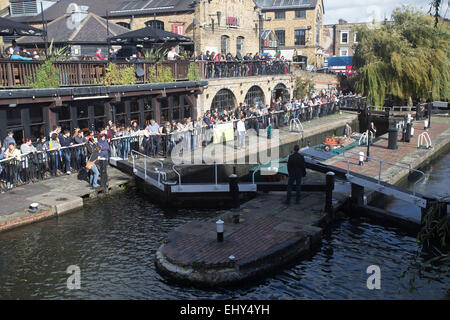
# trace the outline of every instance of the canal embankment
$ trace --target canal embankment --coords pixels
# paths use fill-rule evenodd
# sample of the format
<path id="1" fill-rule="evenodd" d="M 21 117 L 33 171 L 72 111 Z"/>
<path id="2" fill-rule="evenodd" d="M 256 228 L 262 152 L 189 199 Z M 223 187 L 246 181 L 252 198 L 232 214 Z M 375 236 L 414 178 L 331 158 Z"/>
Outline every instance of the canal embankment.
<path id="1" fill-rule="evenodd" d="M 86 181 L 78 180 L 76 174 L 67 175 L 63 175 L 34 183 L 17 187 L 7 192 L 0 194 L 0 232 L 8 230 L 32 223 L 38 222 L 46 219 L 53 218 L 81 209 L 85 203 L 120 191 L 134 183 L 133 178 L 112 167 L 108 167 L 108 180 L 107 189 L 99 188 L 93 189 Z M 38 207 L 36 211 L 30 210 L 30 204 L 37 203 Z"/>

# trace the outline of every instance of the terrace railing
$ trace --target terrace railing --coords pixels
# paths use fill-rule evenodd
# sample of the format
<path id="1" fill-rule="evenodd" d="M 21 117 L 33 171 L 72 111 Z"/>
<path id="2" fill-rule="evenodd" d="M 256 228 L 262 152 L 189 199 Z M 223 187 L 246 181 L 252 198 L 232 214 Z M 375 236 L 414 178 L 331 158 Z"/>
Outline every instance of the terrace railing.
<path id="1" fill-rule="evenodd" d="M 97 61 L 69 61 L 65 62 L 54 62 L 54 65 L 58 71 L 59 79 L 59 84 L 61 87 L 70 86 L 100 85 L 104 83 L 106 78 L 106 69 L 109 62 Z M 28 87 L 32 82 L 36 80 L 37 72 L 43 61 L 22 61 L 0 60 L 0 88 L 7 88 Z M 154 82 L 154 77 L 160 74 L 162 66 L 169 67 L 172 72 L 172 76 L 175 81 L 179 81 L 188 80 L 188 73 L 190 61 L 164 61 L 160 63 L 146 62 L 130 63 L 114 62 L 118 69 L 133 66 L 136 71 L 136 83 L 139 84 Z"/>

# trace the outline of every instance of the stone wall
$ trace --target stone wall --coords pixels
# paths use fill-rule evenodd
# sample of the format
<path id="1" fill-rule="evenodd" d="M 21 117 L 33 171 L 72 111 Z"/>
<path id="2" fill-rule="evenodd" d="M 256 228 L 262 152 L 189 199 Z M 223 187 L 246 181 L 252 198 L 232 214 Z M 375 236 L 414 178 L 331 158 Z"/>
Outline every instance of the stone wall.
<path id="1" fill-rule="evenodd" d="M 208 88 L 204 90 L 204 93 L 198 97 L 198 116 L 202 115 L 206 110 L 210 110 L 213 99 L 220 90 L 225 89 L 229 90 L 234 94 L 235 100 L 235 105 L 239 105 L 239 103 L 244 103 L 248 91 L 254 86 L 258 86 L 263 91 L 265 98 L 264 104 L 270 104 L 272 96 L 272 91 L 277 85 L 282 84 L 288 89 L 291 97 L 292 97 L 295 79 L 288 75 L 284 75 L 282 76 L 258 76 L 252 77 L 230 78 L 214 80 L 215 79 L 209 80 Z"/>
<path id="2" fill-rule="evenodd" d="M 304 80 L 308 80 L 307 79 L 311 80 L 314 84 L 316 89 L 327 89 L 330 87 L 328 86 L 337 87 L 339 84 L 339 79 L 336 75 L 332 74 L 316 73 L 312 72 L 308 72 L 301 70 L 295 70 L 294 72 L 294 76 L 296 77 L 300 77 Z"/>

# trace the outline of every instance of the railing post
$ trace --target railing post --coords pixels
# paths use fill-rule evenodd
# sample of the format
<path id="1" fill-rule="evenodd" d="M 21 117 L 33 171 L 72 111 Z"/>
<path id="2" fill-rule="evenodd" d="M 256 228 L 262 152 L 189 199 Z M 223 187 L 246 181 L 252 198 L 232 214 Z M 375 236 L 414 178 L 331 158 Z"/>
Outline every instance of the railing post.
<path id="1" fill-rule="evenodd" d="M 229 189 L 232 200 L 233 209 L 239 209 L 240 205 L 239 200 L 239 193 L 238 176 L 235 174 L 233 174 L 229 176 Z"/>
<path id="2" fill-rule="evenodd" d="M 330 171 L 331 172 L 327 172 L 326 177 L 326 198 L 325 211 L 329 214 L 331 215 L 333 213 L 332 196 L 335 185 L 335 173 Z"/>
<path id="3" fill-rule="evenodd" d="M 351 201 L 354 206 L 362 206 L 364 203 L 364 187 L 352 183 L 351 186 Z"/>
<path id="4" fill-rule="evenodd" d="M 14 80 L 13 63 L 9 62 L 6 64 L 7 68 L 7 82 L 9 87 L 13 87 L 15 85 Z"/>

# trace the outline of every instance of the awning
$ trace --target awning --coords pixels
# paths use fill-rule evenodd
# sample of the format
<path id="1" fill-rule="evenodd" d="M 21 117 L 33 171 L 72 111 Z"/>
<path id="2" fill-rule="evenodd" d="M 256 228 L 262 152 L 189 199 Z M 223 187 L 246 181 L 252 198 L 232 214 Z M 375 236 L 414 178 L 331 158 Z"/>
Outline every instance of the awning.
<path id="1" fill-rule="evenodd" d="M 0 36 L 12 36 L 16 35 L 23 36 L 39 36 L 39 37 L 44 35 L 44 31 L 27 25 L 9 20 L 4 18 L 0 18 Z"/>
<path id="2" fill-rule="evenodd" d="M 110 42 L 113 44 L 148 43 L 153 43 L 176 42 L 192 42 L 191 38 L 173 33 L 159 29 L 156 29 L 152 27 L 147 27 L 145 28 L 125 33 L 118 36 L 113 37 L 109 38 Z"/>

